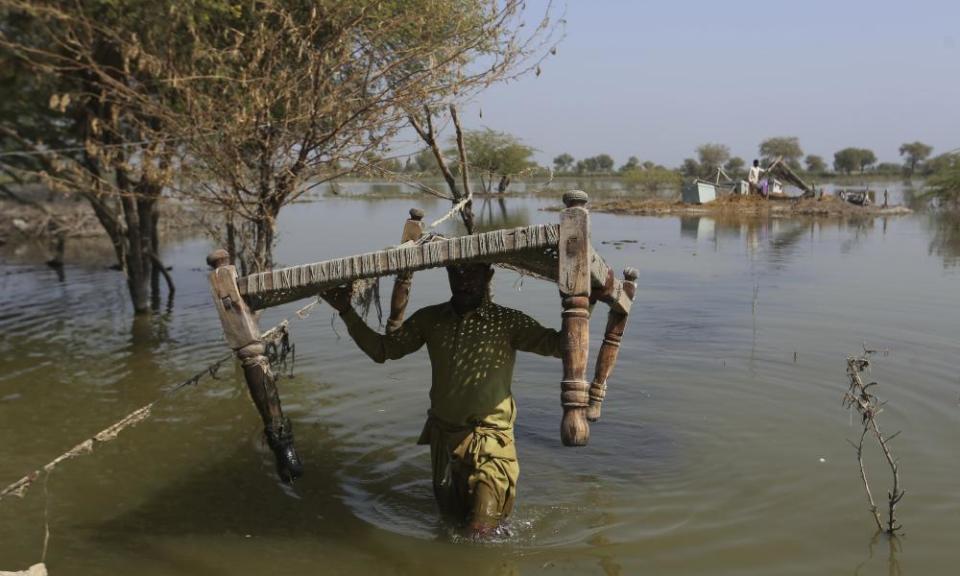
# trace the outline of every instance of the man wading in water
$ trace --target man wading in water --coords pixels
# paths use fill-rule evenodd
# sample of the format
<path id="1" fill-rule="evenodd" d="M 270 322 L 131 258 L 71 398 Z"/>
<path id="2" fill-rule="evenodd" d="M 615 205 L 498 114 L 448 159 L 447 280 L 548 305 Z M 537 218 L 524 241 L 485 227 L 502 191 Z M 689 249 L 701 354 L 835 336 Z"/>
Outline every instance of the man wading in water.
<path id="1" fill-rule="evenodd" d="M 441 513 L 449 519 L 466 525 L 469 536 L 480 537 L 491 535 L 512 511 L 519 469 L 513 434 L 516 406 L 510 389 L 517 350 L 560 358 L 562 336 L 560 332 L 546 328 L 521 312 L 496 305 L 489 299 L 489 284 L 494 272 L 489 264 L 466 264 L 447 268 L 452 296 L 449 302 L 423 308 L 409 317 L 397 331 L 383 336 L 369 328 L 352 307 L 350 289 L 341 286 L 322 295 L 341 315 L 351 336 L 362 350 L 377 363 L 400 358 L 417 350 L 426 343 L 432 368 L 431 405 L 418 444 L 430 444 L 434 494 Z"/>

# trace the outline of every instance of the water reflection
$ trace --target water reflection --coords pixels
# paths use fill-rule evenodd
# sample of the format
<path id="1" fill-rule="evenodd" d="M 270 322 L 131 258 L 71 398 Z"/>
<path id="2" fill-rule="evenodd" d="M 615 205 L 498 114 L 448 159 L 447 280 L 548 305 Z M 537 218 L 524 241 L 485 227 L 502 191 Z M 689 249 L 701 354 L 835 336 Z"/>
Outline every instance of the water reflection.
<path id="1" fill-rule="evenodd" d="M 854 570 L 854 575 L 859 576 L 864 568 L 874 559 L 874 549 L 881 539 L 885 540 L 887 544 L 887 576 L 900 576 L 902 574 L 898 557 L 902 550 L 902 541 L 897 535 L 890 535 L 878 531 L 871 540 L 868 546 L 868 555 Z"/>
<path id="2" fill-rule="evenodd" d="M 842 254 L 849 254 L 859 247 L 863 242 L 875 228 L 876 219 L 869 217 L 857 218 L 842 219 L 838 221 L 838 229 L 846 233 L 847 237 L 841 244 L 840 250 Z"/>
<path id="3" fill-rule="evenodd" d="M 680 219 L 680 227 L 681 237 L 683 237 L 702 242 L 714 242 L 716 239 L 716 222 L 714 218 L 694 216 L 695 217 L 683 216 Z"/>
<path id="4" fill-rule="evenodd" d="M 534 196 L 539 197 L 559 197 L 563 192 L 573 189 L 585 190 L 594 199 L 610 198 L 628 196 L 636 197 L 643 196 L 669 198 L 679 198 L 679 188 L 663 187 L 654 194 L 626 185 L 622 178 L 608 178 L 564 176 L 553 178 L 531 178 L 513 181 L 508 191 L 502 197 L 513 198 Z M 418 187 L 425 186 L 445 195 L 448 191 L 446 181 L 436 177 L 422 177 L 411 175 L 401 177 L 396 181 L 354 181 L 346 180 L 324 183 L 317 186 L 314 194 L 321 197 L 358 198 L 369 199 L 393 199 L 424 196 Z M 478 188 L 474 188 L 474 197 L 479 199 Z"/>
<path id="5" fill-rule="evenodd" d="M 960 265 L 960 213 L 947 211 L 930 214 L 926 224 L 931 234 L 931 239 L 929 243 L 928 253 L 942 258 L 944 267 L 954 267 Z"/>
<path id="6" fill-rule="evenodd" d="M 916 210 L 920 209 L 920 204 L 926 204 L 926 201 L 920 201 L 915 183 L 910 180 L 872 181 L 867 179 L 859 181 L 855 180 L 841 183 L 817 183 L 817 189 L 822 189 L 826 195 L 836 195 L 837 191 L 854 189 L 874 191 L 876 195 L 876 202 L 881 205 L 884 200 L 884 194 L 887 193 L 887 200 L 889 205 L 897 205 L 901 204 Z"/>
<path id="7" fill-rule="evenodd" d="M 901 193 L 902 203 L 910 209 L 918 212 L 927 209 L 930 201 L 922 195 L 922 189 L 915 188 L 910 182 L 910 185 L 903 188 Z"/>
<path id="8" fill-rule="evenodd" d="M 723 240 L 742 241 L 752 260 L 762 256 L 777 269 L 781 269 L 799 257 L 798 248 L 804 239 L 813 240 L 820 237 L 825 229 L 833 228 L 843 233 L 844 239 L 841 244 L 841 253 L 848 253 L 855 249 L 875 227 L 877 218 L 842 218 L 822 219 L 808 218 L 776 219 L 731 215 L 718 216 L 684 216 L 680 218 L 680 237 L 713 245 L 717 250 Z M 888 219 L 884 217 L 881 221 L 885 233 Z M 954 230 L 955 242 L 960 242 L 960 234 Z"/>
<path id="9" fill-rule="evenodd" d="M 497 229 L 527 226 L 531 223 L 528 210 L 519 202 L 512 203 L 508 209 L 507 199 L 502 197 L 496 198 L 486 197 L 478 204 L 474 202 L 475 215 L 478 232 L 484 232 Z"/>

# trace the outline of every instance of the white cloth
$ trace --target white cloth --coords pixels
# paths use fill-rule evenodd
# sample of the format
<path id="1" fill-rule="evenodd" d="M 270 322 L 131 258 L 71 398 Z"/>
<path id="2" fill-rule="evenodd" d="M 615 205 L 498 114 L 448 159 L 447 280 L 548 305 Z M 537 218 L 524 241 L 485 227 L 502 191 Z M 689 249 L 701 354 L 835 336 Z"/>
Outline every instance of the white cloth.
<path id="1" fill-rule="evenodd" d="M 752 166 L 749 171 L 747 180 L 751 184 L 755 185 L 759 183 L 760 174 L 765 171 L 757 166 Z"/>

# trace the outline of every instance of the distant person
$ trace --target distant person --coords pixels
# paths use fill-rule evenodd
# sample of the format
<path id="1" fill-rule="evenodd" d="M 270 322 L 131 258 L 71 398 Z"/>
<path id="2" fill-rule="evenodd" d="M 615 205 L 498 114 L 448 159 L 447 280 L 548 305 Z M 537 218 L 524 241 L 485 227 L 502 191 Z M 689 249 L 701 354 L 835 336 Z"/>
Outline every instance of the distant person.
<path id="1" fill-rule="evenodd" d="M 750 195 L 756 193 L 766 197 L 767 194 L 767 179 L 760 180 L 760 176 L 765 170 L 761 169 L 758 160 L 754 158 L 752 166 L 749 171 L 747 180 L 748 182 Z"/>

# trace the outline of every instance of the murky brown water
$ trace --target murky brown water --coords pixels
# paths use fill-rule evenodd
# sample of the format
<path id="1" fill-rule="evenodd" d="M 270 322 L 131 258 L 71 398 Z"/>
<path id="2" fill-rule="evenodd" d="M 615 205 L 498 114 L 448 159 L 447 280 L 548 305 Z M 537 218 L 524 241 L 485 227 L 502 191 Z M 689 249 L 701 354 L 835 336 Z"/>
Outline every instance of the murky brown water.
<path id="1" fill-rule="evenodd" d="M 640 267 L 640 289 L 603 414 L 587 449 L 566 449 L 558 442 L 560 361 L 521 355 L 514 384 L 520 412 L 517 434 L 522 470 L 513 538 L 486 546 L 457 543 L 435 522 L 426 449 L 414 446 L 426 407 L 429 374 L 425 352 L 387 365 L 373 365 L 354 347 L 327 307 L 292 325 L 296 346 L 296 378 L 282 382 L 283 401 L 294 421 L 307 472 L 292 490 L 280 485 L 273 472 L 270 453 L 259 441 L 260 423 L 236 372 L 229 370 L 164 402 L 153 418 L 90 455 L 60 466 L 44 485 L 36 484 L 26 498 L 0 501 L 0 570 L 22 568 L 40 559 L 45 500 L 52 533 L 47 561 L 52 574 L 699 574 L 888 574 L 955 574 L 960 530 L 959 458 L 960 376 L 954 363 L 960 351 L 960 239 L 956 221 L 928 215 L 860 221 L 717 221 L 707 218 L 638 218 L 595 214 L 593 242 L 612 265 Z M 107 261 L 68 265 L 64 284 L 44 267 L 8 263 L 0 267 L 0 483 L 5 485 L 145 402 L 225 352 L 202 265 L 209 244 L 194 240 L 165 248 L 179 288 L 172 312 L 143 321 L 132 320 L 120 274 L 103 269 Z M 860 351 L 863 342 L 891 353 L 876 359 L 873 374 L 888 405 L 880 420 L 886 430 L 904 430 L 895 442 L 907 495 L 900 507 L 906 533 L 893 556 L 885 538 L 875 541 L 849 439 L 858 429 L 841 407 L 846 355 Z M 361 201 L 329 198 L 285 211 L 278 259 L 288 264 L 344 255 L 395 243 L 410 200 Z M 501 270 L 496 277 L 496 299 L 558 328 L 561 314 L 555 287 Z M 537 210 L 551 201 L 514 199 L 477 207 L 494 226 L 554 221 L 556 214 Z M 436 271 L 416 275 L 411 309 L 446 298 L 445 277 Z M 874 487 L 882 495 L 885 470 L 871 457 Z M 266 313 L 263 327 L 291 314 L 296 305 Z M 447 207 L 418 196 L 415 202 L 436 217 Z M 591 327 L 595 354 L 604 320 L 595 317 Z"/>

